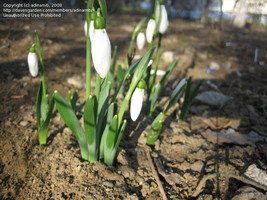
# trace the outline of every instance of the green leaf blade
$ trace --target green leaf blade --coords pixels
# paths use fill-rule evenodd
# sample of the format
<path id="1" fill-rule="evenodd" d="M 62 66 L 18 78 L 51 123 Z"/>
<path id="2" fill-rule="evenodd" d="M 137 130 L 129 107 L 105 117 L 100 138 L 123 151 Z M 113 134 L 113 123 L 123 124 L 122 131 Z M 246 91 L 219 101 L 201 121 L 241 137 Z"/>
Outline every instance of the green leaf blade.
<path id="1" fill-rule="evenodd" d="M 78 141 L 81 151 L 82 157 L 83 159 L 88 160 L 88 151 L 86 143 L 85 133 L 71 106 L 69 102 L 67 101 L 56 91 L 54 94 L 55 103 L 59 113 L 60 113 L 61 117 L 64 121 L 66 125 L 70 128 L 72 132 Z"/>

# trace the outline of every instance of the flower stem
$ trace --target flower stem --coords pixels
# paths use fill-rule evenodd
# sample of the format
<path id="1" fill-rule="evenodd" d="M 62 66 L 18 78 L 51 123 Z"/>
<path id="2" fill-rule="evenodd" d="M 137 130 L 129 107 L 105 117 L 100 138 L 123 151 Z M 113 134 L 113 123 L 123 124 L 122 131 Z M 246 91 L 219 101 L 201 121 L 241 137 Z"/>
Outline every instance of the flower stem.
<path id="1" fill-rule="evenodd" d="M 39 132 L 38 131 L 38 136 L 39 144 L 41 145 L 45 145 L 47 142 L 48 129 L 47 126 L 43 125 L 45 126 L 41 126 Z"/>
<path id="2" fill-rule="evenodd" d="M 122 103 L 118 116 L 118 126 L 121 124 L 125 111 L 128 105 L 132 94 L 135 88 L 136 87 L 130 87 Z"/>
<path id="3" fill-rule="evenodd" d="M 88 99 L 91 94 L 91 62 L 92 64 L 91 57 L 91 43 L 89 33 L 90 20 L 87 20 L 87 33 L 88 33 L 86 37 L 86 100 Z"/>
<path id="4" fill-rule="evenodd" d="M 99 99 L 100 92 L 101 86 L 101 82 L 102 78 L 97 74 L 96 75 L 96 79 L 95 94 L 96 98 Z"/>

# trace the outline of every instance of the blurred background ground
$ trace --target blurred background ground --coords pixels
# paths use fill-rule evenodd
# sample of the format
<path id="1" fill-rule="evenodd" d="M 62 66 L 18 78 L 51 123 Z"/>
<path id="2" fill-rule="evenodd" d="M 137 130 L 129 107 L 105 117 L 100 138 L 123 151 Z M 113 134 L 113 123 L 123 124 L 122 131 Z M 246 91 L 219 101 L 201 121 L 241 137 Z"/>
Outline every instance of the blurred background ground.
<path id="1" fill-rule="evenodd" d="M 203 20 L 190 17 L 190 11 L 186 11 L 186 17 L 180 18 L 174 17 L 181 14 L 173 14 L 169 29 L 163 40 L 163 51 L 160 69 L 166 69 L 173 59 L 178 58 L 179 63 L 163 93 L 158 113 L 175 85 L 181 78 L 192 76 L 194 81 L 206 80 L 191 108 L 185 123 L 178 123 L 175 110 L 165 122 L 163 132 L 152 153 L 152 157 L 168 199 L 266 199 L 266 193 L 234 179 L 229 179 L 222 177 L 208 181 L 203 190 L 197 197 L 191 198 L 199 181 L 207 174 L 217 172 L 244 175 L 263 185 L 267 182 L 266 168 L 267 144 L 267 90 L 266 86 L 267 68 L 267 36 L 265 27 L 248 17 L 244 28 L 233 27 L 230 21 L 220 21 L 220 15 Z M 85 88 L 85 40 L 83 28 L 83 14 L 66 14 L 61 19 L 11 20 L 1 19 L 0 30 L 0 124 L 0 199 L 161 199 L 157 184 L 154 178 L 143 146 L 146 133 L 153 119 L 142 114 L 137 122 L 128 125 L 115 166 L 107 167 L 100 163 L 91 165 L 81 160 L 77 144 L 70 131 L 65 127 L 57 112 L 51 126 L 49 141 L 46 146 L 39 146 L 36 139 L 37 129 L 35 121 L 35 102 L 39 79 L 30 77 L 26 60 L 29 48 L 33 40 L 33 33 L 36 29 L 42 38 L 43 43 L 49 92 L 51 93 L 56 89 L 65 95 L 68 90 L 78 90 L 80 95 L 79 104 L 83 103 Z M 107 29 L 113 46 L 119 45 L 119 63 L 123 63 L 125 58 L 130 36 L 136 24 L 144 15 L 139 9 L 140 5 L 131 6 L 131 1 L 125 6 L 115 7 L 109 18 Z M 136 52 L 136 57 L 143 55 L 146 50 Z M 259 52 L 255 60 L 255 51 Z"/>

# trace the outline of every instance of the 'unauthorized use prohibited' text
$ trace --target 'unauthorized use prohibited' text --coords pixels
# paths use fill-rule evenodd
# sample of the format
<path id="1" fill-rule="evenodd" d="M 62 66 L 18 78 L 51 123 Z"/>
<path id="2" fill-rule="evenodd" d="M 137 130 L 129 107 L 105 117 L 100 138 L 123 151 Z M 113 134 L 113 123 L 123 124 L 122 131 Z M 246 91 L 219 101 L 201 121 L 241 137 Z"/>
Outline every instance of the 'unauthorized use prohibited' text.
<path id="1" fill-rule="evenodd" d="M 2 6 L 2 17 L 5 18 L 58 18 L 62 17 L 62 14 L 67 13 L 79 13 L 90 12 L 90 10 L 86 9 L 82 9 L 78 8 L 72 9 L 63 8 L 63 7 L 62 3 L 41 4 L 35 3 L 3 3 Z"/>

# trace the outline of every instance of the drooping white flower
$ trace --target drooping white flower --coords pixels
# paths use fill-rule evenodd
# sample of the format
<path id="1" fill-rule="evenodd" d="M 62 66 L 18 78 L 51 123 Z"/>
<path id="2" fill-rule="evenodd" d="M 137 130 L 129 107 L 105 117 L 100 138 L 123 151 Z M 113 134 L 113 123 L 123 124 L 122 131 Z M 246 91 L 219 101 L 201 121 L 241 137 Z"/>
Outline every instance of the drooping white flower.
<path id="1" fill-rule="evenodd" d="M 138 50 L 142 50 L 144 48 L 146 40 L 145 34 L 143 32 L 139 32 L 137 36 L 136 43 L 137 41 L 137 46 Z"/>
<path id="2" fill-rule="evenodd" d="M 34 52 L 32 52 L 30 51 L 27 58 L 29 68 L 30 74 L 34 77 L 36 77 L 38 74 L 38 57 L 36 53 Z"/>
<path id="3" fill-rule="evenodd" d="M 133 93 L 131 98 L 130 111 L 130 116 L 133 121 L 136 121 L 141 111 L 143 102 L 144 94 L 144 89 L 136 88 Z"/>
<path id="4" fill-rule="evenodd" d="M 148 65 L 149 66 L 151 66 L 153 64 L 153 60 L 151 59 L 150 58 Z"/>
<path id="5" fill-rule="evenodd" d="M 166 74 L 167 73 L 163 70 L 157 70 L 156 75 L 158 76 L 162 76 Z M 151 75 L 155 74 L 155 70 L 153 68 L 150 73 L 151 73 Z"/>
<path id="6" fill-rule="evenodd" d="M 137 121 L 136 120 L 140 114 L 142 109 L 143 102 L 145 91 L 146 84 L 144 80 L 140 80 L 132 95 L 131 99 L 130 110 L 130 116 L 133 121 Z"/>
<path id="7" fill-rule="evenodd" d="M 150 19 L 147 25 L 146 34 L 146 38 L 148 43 L 151 43 L 153 38 L 154 32 L 156 27 L 156 23 L 154 19 Z"/>
<path id="8" fill-rule="evenodd" d="M 91 40 L 92 52 L 92 58 L 95 69 L 101 78 L 104 78 L 107 74 L 109 71 L 111 63 L 111 46 L 109 38 L 107 33 L 105 29 L 95 29 Z"/>
<path id="9" fill-rule="evenodd" d="M 169 25 L 168 16 L 165 5 L 160 5 L 161 12 L 161 16 L 159 26 L 159 31 L 162 35 L 163 34 L 166 32 Z"/>
<path id="10" fill-rule="evenodd" d="M 92 19 L 90 22 L 89 33 L 90 39 L 92 39 L 94 30 L 94 22 Z M 84 28 L 85 34 L 87 37 L 87 21 L 84 22 Z"/>

